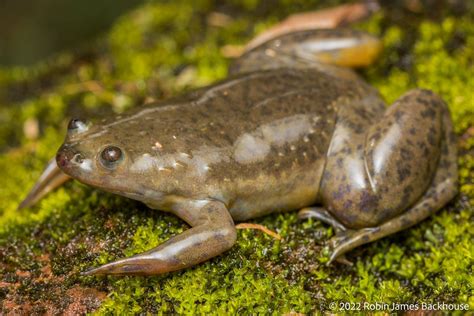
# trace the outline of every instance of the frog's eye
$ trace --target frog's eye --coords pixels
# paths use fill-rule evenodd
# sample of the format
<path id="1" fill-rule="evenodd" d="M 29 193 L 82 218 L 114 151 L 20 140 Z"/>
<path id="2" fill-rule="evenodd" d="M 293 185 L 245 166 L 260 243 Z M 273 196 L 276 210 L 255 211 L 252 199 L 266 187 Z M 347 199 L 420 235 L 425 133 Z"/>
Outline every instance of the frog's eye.
<path id="1" fill-rule="evenodd" d="M 68 124 L 68 131 L 71 132 L 75 132 L 73 133 L 79 132 L 79 133 L 87 130 L 88 128 L 87 122 L 76 118 L 74 118 L 70 120 Z"/>
<path id="2" fill-rule="evenodd" d="M 117 164 L 118 163 L 123 160 L 124 155 L 121 149 L 115 146 L 109 146 L 105 148 L 101 152 L 100 156 L 100 160 L 103 166 L 109 169 L 110 169 L 114 168 Z"/>

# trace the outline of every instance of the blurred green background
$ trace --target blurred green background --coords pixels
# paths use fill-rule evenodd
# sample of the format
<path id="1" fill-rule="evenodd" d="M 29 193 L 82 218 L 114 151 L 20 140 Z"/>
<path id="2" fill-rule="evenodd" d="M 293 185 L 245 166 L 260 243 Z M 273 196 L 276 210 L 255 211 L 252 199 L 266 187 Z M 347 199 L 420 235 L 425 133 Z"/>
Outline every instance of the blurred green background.
<path id="1" fill-rule="evenodd" d="M 0 65 L 28 65 L 45 58 L 60 50 L 78 48 L 86 42 L 98 37 L 108 28 L 119 15 L 145 1 L 142 0 L 103 0 L 99 1 L 85 0 L 81 1 L 67 0 L 38 0 L 30 1 L 4 0 L 0 3 Z"/>
<path id="2" fill-rule="evenodd" d="M 334 233 L 331 228 L 316 221 L 297 222 L 295 213 L 276 214 L 253 221 L 276 231 L 283 237 L 282 242 L 253 230 L 239 230 L 237 244 L 225 254 L 193 268 L 163 276 L 146 278 L 82 277 L 80 271 L 146 250 L 185 230 L 187 226 L 173 216 L 148 209 L 140 203 L 102 192 L 72 181 L 31 208 L 17 211 L 17 206 L 62 142 L 67 122 L 73 116 L 93 118 L 119 113 L 153 99 L 161 99 L 225 78 L 232 55 L 254 36 L 292 13 L 318 9 L 349 2 L 341 0 L 245 0 L 214 1 L 208 0 L 140 1 L 24 1 L 2 0 L 0 4 L 0 70 L 0 314 L 79 314 L 89 312 L 100 314 L 169 313 L 192 314 L 272 314 L 329 312 L 331 302 L 466 303 L 473 309 L 474 199 L 474 0 L 411 0 L 381 1 L 382 10 L 366 21 L 353 26 L 381 37 L 385 47 L 384 53 L 374 66 L 360 71 L 361 76 L 378 88 L 389 104 L 411 88 L 420 87 L 431 89 L 443 96 L 450 108 L 458 137 L 460 180 L 460 194 L 437 214 L 410 229 L 350 252 L 346 257 L 353 265 L 334 264 L 327 268 L 325 243 Z"/>

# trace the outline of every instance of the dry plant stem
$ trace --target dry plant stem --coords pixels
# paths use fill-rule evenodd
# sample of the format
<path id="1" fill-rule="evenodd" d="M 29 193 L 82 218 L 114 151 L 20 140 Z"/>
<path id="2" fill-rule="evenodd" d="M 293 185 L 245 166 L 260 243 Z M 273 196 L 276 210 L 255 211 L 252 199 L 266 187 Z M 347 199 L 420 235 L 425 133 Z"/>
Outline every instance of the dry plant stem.
<path id="1" fill-rule="evenodd" d="M 282 238 L 279 234 L 269 229 L 262 225 L 250 223 L 241 223 L 235 226 L 238 229 L 255 229 L 260 230 L 265 233 L 269 235 L 278 240 L 281 240 Z"/>

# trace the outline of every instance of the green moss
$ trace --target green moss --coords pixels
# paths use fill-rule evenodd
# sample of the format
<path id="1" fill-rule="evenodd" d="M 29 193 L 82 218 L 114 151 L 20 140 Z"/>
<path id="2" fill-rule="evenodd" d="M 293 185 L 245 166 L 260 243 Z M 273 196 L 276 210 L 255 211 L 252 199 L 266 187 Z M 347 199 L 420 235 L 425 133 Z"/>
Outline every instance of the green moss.
<path id="1" fill-rule="evenodd" d="M 70 183 L 47 197 L 32 209 L 16 211 L 17 205 L 61 143 L 67 118 L 73 115 L 92 117 L 122 111 L 142 103 L 147 98 L 162 98 L 225 77 L 229 61 L 220 54 L 220 46 L 245 43 L 255 34 L 290 13 L 327 6 L 340 1 L 311 4 L 304 1 L 259 2 L 255 1 L 231 1 L 222 6 L 210 1 L 183 1 L 148 3 L 124 16 L 88 52 L 92 57 L 84 59 L 81 53 L 61 55 L 30 68 L 0 69 L 0 175 L 4 184 L 0 188 L 0 301 L 33 306 L 33 311 L 45 311 L 53 304 L 56 312 L 64 311 L 73 300 L 70 290 L 79 287 L 109 293 L 96 313 L 154 312 L 201 313 L 271 313 L 328 311 L 330 302 L 425 302 L 468 303 L 474 309 L 473 246 L 474 157 L 474 98 L 472 84 L 474 53 L 474 8 L 469 6 L 461 16 L 448 6 L 434 21 L 427 12 L 411 15 L 401 25 L 393 8 L 377 15 L 358 26 L 382 37 L 386 49 L 379 63 L 364 71 L 363 75 L 391 102 L 411 88 L 422 87 L 432 89 L 444 97 L 450 107 L 459 139 L 460 195 L 436 215 L 411 229 L 352 251 L 347 257 L 354 265 L 336 264 L 326 268 L 327 251 L 323 243 L 333 235 L 332 229 L 316 221 L 298 222 L 294 213 L 272 215 L 254 221 L 278 232 L 284 238 L 280 242 L 254 230 L 239 230 L 237 245 L 216 259 L 181 272 L 150 278 L 81 277 L 79 271 L 143 251 L 186 229 L 186 225 L 174 217 L 148 209 L 139 203 L 91 189 L 77 183 Z M 225 26 L 208 25 L 209 13 L 217 10 L 232 17 Z M 39 121 L 39 139 L 26 138 L 23 127 L 27 119 Z M 90 312 L 98 305 L 83 303 Z M 0 311 L 7 311 L 6 305 L 1 305 Z"/>

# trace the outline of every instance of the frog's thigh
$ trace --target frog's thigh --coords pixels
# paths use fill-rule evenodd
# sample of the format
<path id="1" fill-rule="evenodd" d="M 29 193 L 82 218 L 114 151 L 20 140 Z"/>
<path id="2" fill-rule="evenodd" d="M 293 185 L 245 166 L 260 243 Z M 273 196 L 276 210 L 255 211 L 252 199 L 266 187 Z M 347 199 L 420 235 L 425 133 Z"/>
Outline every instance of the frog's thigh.
<path id="1" fill-rule="evenodd" d="M 442 152 L 443 128 L 443 116 L 447 109 L 443 101 L 431 91 L 417 89 L 407 93 L 396 101 L 375 124 L 370 127 L 365 138 L 362 150 L 357 152 L 356 158 L 346 155 L 342 152 L 338 153 L 328 161 L 326 167 L 334 175 L 329 179 L 323 181 L 321 191 L 326 208 L 348 228 L 357 229 L 377 226 L 399 215 L 419 200 L 429 187 L 438 168 L 439 159 Z M 333 176 L 338 172 L 343 172 L 348 177 Z M 337 169 L 340 161 L 343 169 Z"/>
<path id="2" fill-rule="evenodd" d="M 441 154 L 436 165 L 436 170 L 432 181 L 429 187 L 418 200 L 409 208 L 399 215 L 375 227 L 365 228 L 357 230 L 349 230 L 338 234 L 330 240 L 330 244 L 332 251 L 330 262 L 339 256 L 350 250 L 363 244 L 371 242 L 410 227 L 427 218 L 441 208 L 457 194 L 458 190 L 458 182 L 457 155 L 455 141 L 455 136 L 453 132 L 452 124 L 448 109 L 444 103 L 439 103 L 441 114 L 442 127 L 443 127 L 440 149 Z M 422 94 L 431 93 L 421 91 Z M 421 93 L 418 89 L 415 93 Z"/>
<path id="3" fill-rule="evenodd" d="M 89 271 L 84 275 L 110 274 L 119 275 L 155 275 L 187 268 L 216 256 L 229 249 L 236 241 L 236 230 L 232 219 L 224 204 L 216 201 L 200 200 L 198 201 L 184 201 L 176 204 L 175 214 L 190 224 L 192 228 L 172 238 L 155 248 L 143 253 L 107 264 Z"/>

